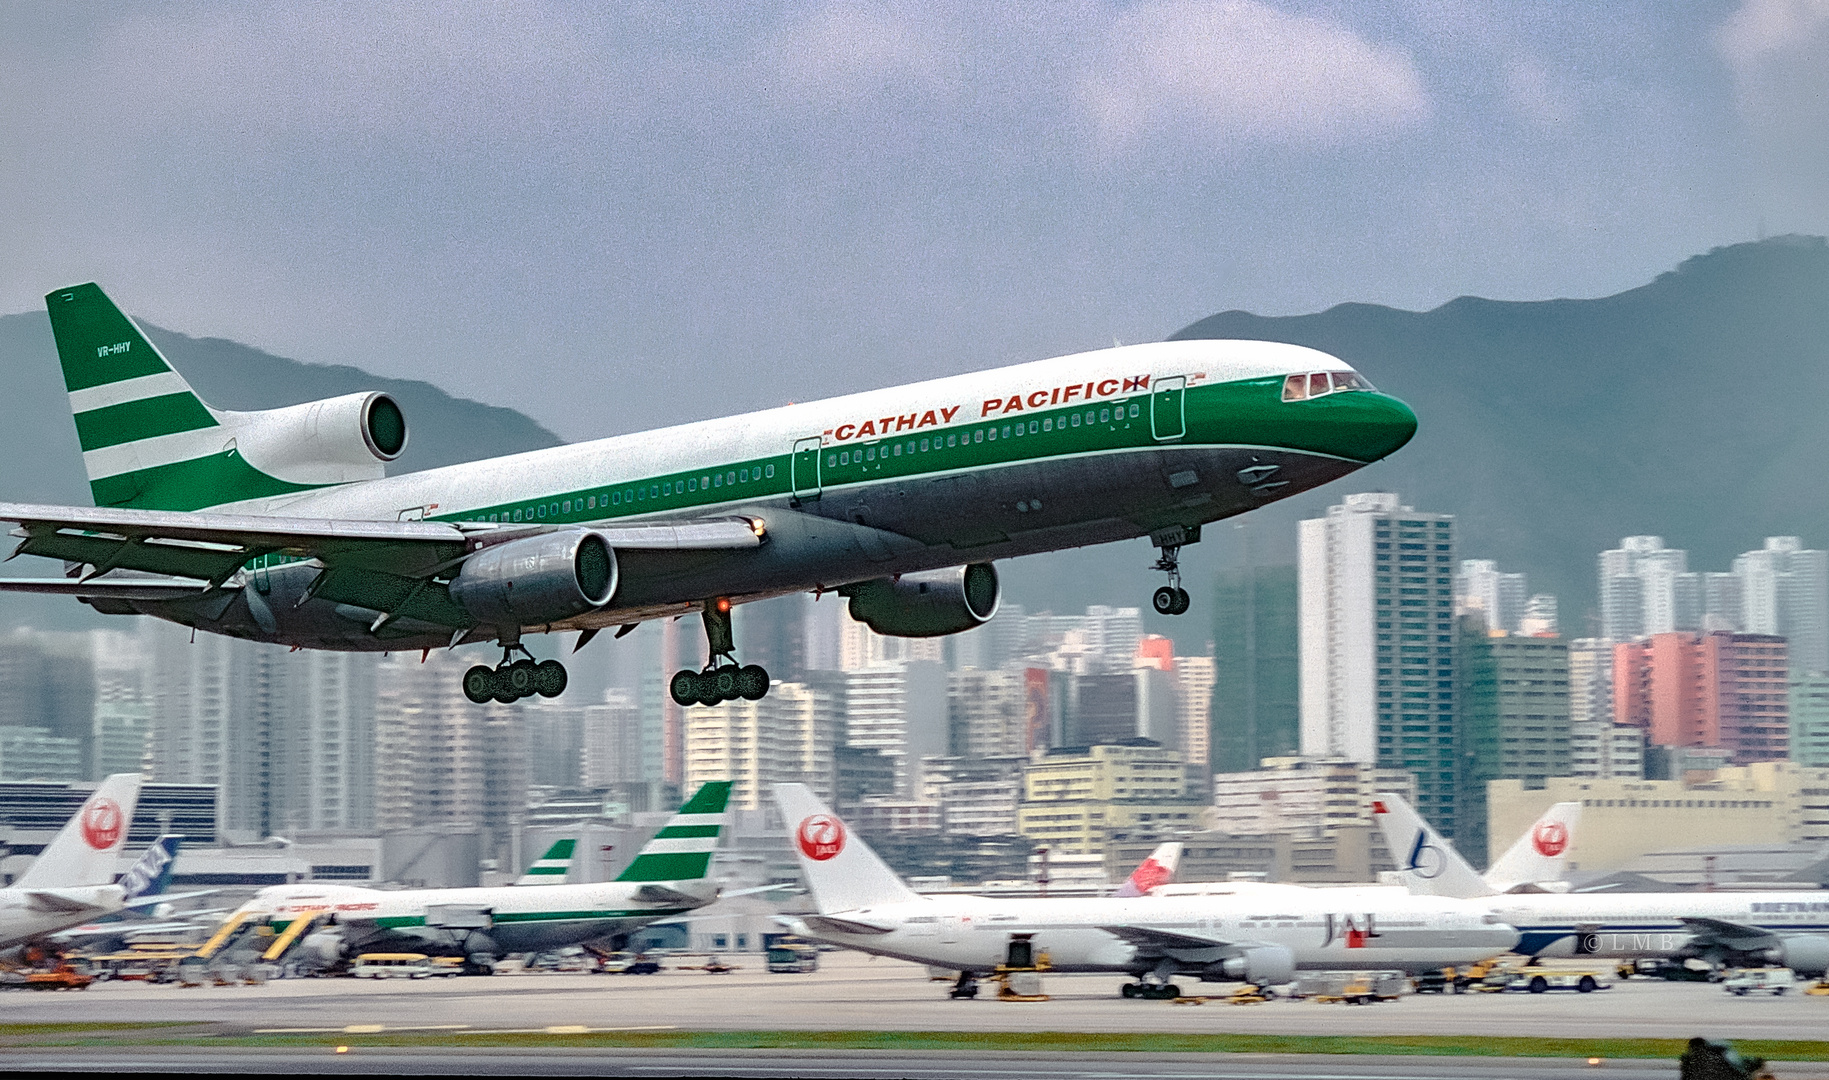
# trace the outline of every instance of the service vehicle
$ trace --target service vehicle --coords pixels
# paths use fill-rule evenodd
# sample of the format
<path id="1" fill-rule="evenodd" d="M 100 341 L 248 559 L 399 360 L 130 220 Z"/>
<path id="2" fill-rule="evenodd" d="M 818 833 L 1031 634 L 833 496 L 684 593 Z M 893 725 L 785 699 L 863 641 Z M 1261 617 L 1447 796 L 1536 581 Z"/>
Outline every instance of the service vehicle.
<path id="1" fill-rule="evenodd" d="M 1767 993 L 1773 996 L 1782 996 L 1796 985 L 1795 973 L 1790 969 L 1781 967 L 1763 967 L 1731 970 L 1722 984 L 1724 991 L 1739 996 L 1745 996 L 1756 993 Z"/>
<path id="2" fill-rule="evenodd" d="M 350 969 L 350 975 L 359 978 L 427 978 L 435 974 L 436 970 L 427 955 L 418 953 L 369 953 L 358 956 Z"/>
<path id="3" fill-rule="evenodd" d="M 1527 967 L 1515 973 L 1505 989 L 1539 994 L 1552 990 L 1572 990 L 1584 994 L 1598 990 L 1611 989 L 1612 983 L 1603 971 L 1563 970 L 1534 967 Z"/>
<path id="4" fill-rule="evenodd" d="M 767 970 L 772 973 L 808 973 L 817 971 L 819 967 L 818 949 L 811 944 L 782 942 L 769 947 L 766 953 Z"/>

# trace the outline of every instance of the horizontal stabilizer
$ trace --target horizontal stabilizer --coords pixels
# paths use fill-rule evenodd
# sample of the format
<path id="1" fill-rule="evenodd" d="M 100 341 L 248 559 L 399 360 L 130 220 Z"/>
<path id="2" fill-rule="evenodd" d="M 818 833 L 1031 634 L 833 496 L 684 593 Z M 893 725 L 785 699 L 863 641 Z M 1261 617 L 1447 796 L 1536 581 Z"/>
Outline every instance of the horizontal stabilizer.
<path id="1" fill-rule="evenodd" d="M 798 917 L 809 929 L 817 932 L 856 935 L 881 935 L 893 932 L 894 927 L 877 925 L 850 918 L 841 918 L 824 915 L 807 914 Z"/>
<path id="2" fill-rule="evenodd" d="M 68 895 L 57 891 L 45 890 L 28 890 L 25 894 L 28 908 L 34 911 L 44 913 L 73 914 L 91 910 L 97 910 L 107 906 L 96 902 L 93 896 Z"/>

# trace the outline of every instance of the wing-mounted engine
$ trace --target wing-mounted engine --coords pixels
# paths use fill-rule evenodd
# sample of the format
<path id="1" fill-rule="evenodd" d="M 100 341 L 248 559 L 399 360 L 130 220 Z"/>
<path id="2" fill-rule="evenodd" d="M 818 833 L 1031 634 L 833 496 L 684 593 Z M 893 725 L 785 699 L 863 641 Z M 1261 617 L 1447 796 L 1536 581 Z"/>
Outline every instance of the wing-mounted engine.
<path id="1" fill-rule="evenodd" d="M 959 633 L 989 622 L 1000 605 L 1000 584 L 994 567 L 986 562 L 959 567 L 872 580 L 847 587 L 850 615 L 881 635 L 903 637 L 932 637 Z"/>
<path id="2" fill-rule="evenodd" d="M 397 458 L 407 445 L 407 426 L 401 409 L 389 394 L 378 392 L 363 392 L 271 410 L 217 413 L 220 423 L 229 431 L 230 447 L 255 468 L 271 476 L 297 484 L 331 484 L 383 478 L 386 463 Z"/>
<path id="3" fill-rule="evenodd" d="M 1236 954 L 1209 966 L 1201 975 L 1202 981 L 1244 981 L 1262 986 L 1287 984 L 1295 978 L 1295 958 L 1292 950 L 1288 946 L 1263 944 L 1239 946 Z"/>
<path id="4" fill-rule="evenodd" d="M 1829 937 L 1815 934 L 1797 934 L 1784 936 L 1770 954 L 1778 963 L 1803 975 L 1822 976 L 1829 967 Z"/>
<path id="5" fill-rule="evenodd" d="M 572 529 L 513 540 L 481 550 L 467 560 L 449 586 L 450 596 L 480 623 L 500 627 L 523 627 L 558 622 L 606 605 L 616 592 L 619 575 L 615 553 L 606 537 L 592 530 Z"/>

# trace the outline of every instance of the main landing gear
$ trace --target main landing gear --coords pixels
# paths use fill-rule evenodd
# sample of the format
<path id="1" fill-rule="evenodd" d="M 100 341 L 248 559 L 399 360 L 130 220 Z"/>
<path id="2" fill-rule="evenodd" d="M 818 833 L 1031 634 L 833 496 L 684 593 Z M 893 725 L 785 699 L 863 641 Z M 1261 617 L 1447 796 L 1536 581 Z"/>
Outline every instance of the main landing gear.
<path id="1" fill-rule="evenodd" d="M 1192 530 L 1177 526 L 1151 534 L 1151 541 L 1160 551 L 1159 557 L 1152 569 L 1169 574 L 1169 583 L 1157 589 L 1152 598 L 1152 607 L 1158 615 L 1175 616 L 1185 614 L 1191 606 L 1190 595 L 1181 585 L 1179 566 L 1179 551 L 1184 544 L 1198 542 L 1198 529 Z"/>
<path id="2" fill-rule="evenodd" d="M 703 619 L 711 660 L 702 671 L 680 670 L 670 679 L 669 692 L 675 703 L 683 707 L 695 704 L 711 706 L 740 698 L 755 701 L 765 697 L 771 684 L 767 671 L 759 665 L 739 665 L 735 662 L 729 599 L 719 598 L 704 604 Z"/>
<path id="3" fill-rule="evenodd" d="M 469 700 L 478 705 L 493 701 L 507 704 L 535 694 L 548 698 L 557 698 L 565 689 L 569 680 L 565 667 L 557 660 L 536 661 L 524 646 L 517 642 L 504 645 L 504 656 L 501 664 L 494 668 L 483 665 L 474 666 L 464 674 L 463 690 Z M 524 654 L 520 660 L 509 660 L 517 650 Z"/>
<path id="4" fill-rule="evenodd" d="M 1121 989 L 1121 997 L 1132 998 L 1162 1000 L 1172 1000 L 1180 997 L 1181 992 L 1179 987 L 1172 983 L 1153 983 L 1141 981 L 1124 984 Z"/>

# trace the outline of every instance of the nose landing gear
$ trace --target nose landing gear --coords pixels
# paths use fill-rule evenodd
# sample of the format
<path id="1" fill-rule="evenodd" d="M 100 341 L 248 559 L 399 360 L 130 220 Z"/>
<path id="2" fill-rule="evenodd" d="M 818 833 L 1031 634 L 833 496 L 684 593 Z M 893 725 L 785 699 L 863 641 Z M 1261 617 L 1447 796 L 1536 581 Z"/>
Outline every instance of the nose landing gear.
<path id="1" fill-rule="evenodd" d="M 758 664 L 738 665 L 734 657 L 734 644 L 729 601 L 726 597 L 705 602 L 702 616 L 711 660 L 701 672 L 683 669 L 674 674 L 669 683 L 669 692 L 675 703 L 683 707 L 695 704 L 711 706 L 740 698 L 755 701 L 765 697 L 771 684 L 767 671 Z"/>
<path id="2" fill-rule="evenodd" d="M 535 661 L 530 652 L 518 641 L 503 644 L 504 656 L 502 662 L 493 669 L 485 665 L 474 666 L 465 673 L 462 685 L 466 697 L 475 704 L 485 704 L 491 701 L 508 704 L 537 693 L 545 698 L 555 698 L 562 694 L 569 682 L 568 672 L 558 660 Z M 519 660 L 510 659 L 517 650 L 525 655 Z"/>
<path id="3" fill-rule="evenodd" d="M 1189 594 L 1181 585 L 1179 566 L 1179 551 L 1184 544 L 1197 542 L 1199 538 L 1198 529 L 1190 529 L 1177 526 L 1151 534 L 1150 540 L 1159 550 L 1159 558 L 1151 568 L 1169 574 L 1169 583 L 1157 589 L 1152 598 L 1152 605 L 1157 614 L 1178 616 L 1186 613 L 1192 604 Z"/>

